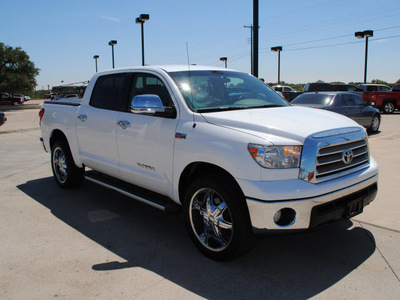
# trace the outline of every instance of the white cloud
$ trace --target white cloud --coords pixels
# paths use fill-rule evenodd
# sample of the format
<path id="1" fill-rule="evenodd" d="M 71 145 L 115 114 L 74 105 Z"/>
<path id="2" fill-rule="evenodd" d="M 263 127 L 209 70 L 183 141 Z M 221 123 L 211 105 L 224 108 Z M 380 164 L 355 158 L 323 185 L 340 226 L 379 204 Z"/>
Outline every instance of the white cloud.
<path id="1" fill-rule="evenodd" d="M 100 19 L 101 18 L 115 22 L 121 23 L 121 20 L 116 18 L 111 17 L 102 15 L 100 15 Z"/>

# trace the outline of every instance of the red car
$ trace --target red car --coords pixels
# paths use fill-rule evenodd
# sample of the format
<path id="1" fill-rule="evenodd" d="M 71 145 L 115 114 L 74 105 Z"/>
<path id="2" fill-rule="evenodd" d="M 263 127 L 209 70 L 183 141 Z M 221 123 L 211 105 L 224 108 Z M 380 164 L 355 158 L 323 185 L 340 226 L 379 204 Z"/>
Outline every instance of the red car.
<path id="1" fill-rule="evenodd" d="M 0 93 L 0 104 L 6 104 L 19 105 L 24 103 L 24 98 L 19 96 L 12 96 L 7 93 L 2 93 L 4 92 Z"/>

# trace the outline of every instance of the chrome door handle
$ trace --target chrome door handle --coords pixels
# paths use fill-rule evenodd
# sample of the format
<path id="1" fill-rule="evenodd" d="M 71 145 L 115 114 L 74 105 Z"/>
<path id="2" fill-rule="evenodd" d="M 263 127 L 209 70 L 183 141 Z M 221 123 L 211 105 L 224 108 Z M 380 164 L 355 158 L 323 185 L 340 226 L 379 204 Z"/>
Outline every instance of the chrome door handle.
<path id="1" fill-rule="evenodd" d="M 117 122 L 117 126 L 118 125 L 122 128 L 124 129 L 129 128 L 131 124 L 129 124 L 131 123 L 127 121 L 123 121 L 121 120 Z"/>
<path id="2" fill-rule="evenodd" d="M 83 122 L 85 122 L 87 120 L 87 116 L 85 115 L 78 115 L 77 118 Z"/>

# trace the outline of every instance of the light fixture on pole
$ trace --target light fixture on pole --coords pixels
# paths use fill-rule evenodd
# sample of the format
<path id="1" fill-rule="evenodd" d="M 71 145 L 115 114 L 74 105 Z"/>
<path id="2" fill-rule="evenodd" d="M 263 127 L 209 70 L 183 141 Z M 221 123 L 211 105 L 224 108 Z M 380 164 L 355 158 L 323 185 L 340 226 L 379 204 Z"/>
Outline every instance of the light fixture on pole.
<path id="1" fill-rule="evenodd" d="M 271 47 L 271 51 L 276 52 L 278 52 L 278 85 L 280 82 L 280 53 L 282 50 L 282 46 L 277 46 L 275 47 Z"/>
<path id="2" fill-rule="evenodd" d="M 364 74 L 364 85 L 367 81 L 367 67 L 368 49 L 368 39 L 369 37 L 373 37 L 373 31 L 371 30 L 364 30 L 366 31 L 359 32 L 355 32 L 355 37 L 359 38 L 360 39 L 365 37 L 366 38 L 365 53 L 365 57 Z"/>
<path id="3" fill-rule="evenodd" d="M 141 24 L 141 34 L 142 52 L 142 66 L 145 66 L 145 62 L 144 45 L 144 23 L 149 20 L 149 14 L 142 14 L 137 18 L 136 19 L 136 24 Z"/>
<path id="4" fill-rule="evenodd" d="M 94 55 L 93 57 L 95 61 L 95 66 L 96 74 L 98 71 L 97 59 L 99 58 L 99 55 Z"/>
<path id="5" fill-rule="evenodd" d="M 115 44 L 116 46 L 117 42 L 116 40 L 111 40 L 109 43 L 109 44 L 112 48 L 112 66 L 113 70 L 115 68 L 114 53 L 114 46 Z"/>
<path id="6" fill-rule="evenodd" d="M 224 61 L 225 63 L 225 68 L 227 68 L 227 57 L 222 57 L 221 56 L 220 61 Z"/>

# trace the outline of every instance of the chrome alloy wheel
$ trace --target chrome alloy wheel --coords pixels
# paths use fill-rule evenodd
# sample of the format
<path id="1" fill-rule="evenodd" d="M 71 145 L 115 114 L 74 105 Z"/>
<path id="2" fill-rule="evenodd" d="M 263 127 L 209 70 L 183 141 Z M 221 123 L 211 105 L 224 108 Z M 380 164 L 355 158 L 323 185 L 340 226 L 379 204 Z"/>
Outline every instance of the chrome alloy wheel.
<path id="1" fill-rule="evenodd" d="M 203 246 L 212 251 L 218 252 L 222 251 L 228 247 L 232 239 L 233 233 L 232 217 L 229 209 L 224 200 L 215 190 L 208 188 L 202 188 L 195 193 L 191 199 L 189 209 L 190 225 L 197 238 L 203 245 Z"/>
<path id="2" fill-rule="evenodd" d="M 57 179 L 60 183 L 64 183 L 66 181 L 67 177 L 67 169 L 66 156 L 62 149 L 60 148 L 56 148 L 53 152 L 53 166 L 54 172 L 57 178 Z"/>
<path id="3" fill-rule="evenodd" d="M 384 105 L 384 112 L 389 114 L 393 113 L 395 109 L 394 104 L 390 102 L 386 102 Z"/>
<path id="4" fill-rule="evenodd" d="M 371 128 L 372 126 L 372 131 L 375 132 L 377 132 L 379 128 L 380 124 L 380 120 L 378 116 L 375 116 L 373 119 L 372 125 Z"/>

